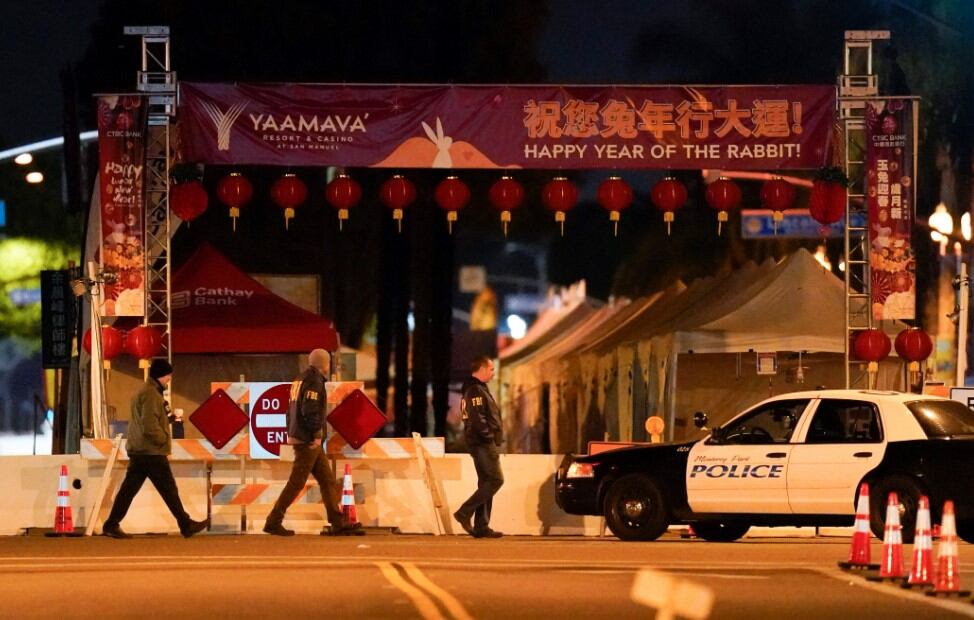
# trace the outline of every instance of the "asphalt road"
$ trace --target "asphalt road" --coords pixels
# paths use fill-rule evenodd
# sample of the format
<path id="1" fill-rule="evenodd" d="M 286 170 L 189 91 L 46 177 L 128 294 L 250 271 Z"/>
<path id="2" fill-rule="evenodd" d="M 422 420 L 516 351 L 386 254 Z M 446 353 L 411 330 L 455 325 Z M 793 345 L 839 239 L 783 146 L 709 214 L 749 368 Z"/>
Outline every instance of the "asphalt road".
<path id="1" fill-rule="evenodd" d="M 840 539 L 752 539 L 726 544 L 686 541 L 671 533 L 655 543 L 624 543 L 615 539 L 510 537 L 497 540 L 370 533 L 367 537 L 348 538 L 205 535 L 186 540 L 173 536 L 150 536 L 121 541 L 103 538 L 49 539 L 37 536 L 0 538 L 0 616 L 12 618 L 217 617 L 252 618 L 328 617 L 453 619 L 484 618 L 653 618 L 654 610 L 639 601 L 648 597 L 656 602 L 674 596 L 681 618 L 705 612 L 712 593 L 711 618 L 869 619 L 974 617 L 974 607 L 968 599 L 934 599 L 888 585 L 867 583 L 861 576 L 843 573 L 835 565 L 848 554 L 848 542 Z M 974 546 L 961 543 L 960 553 L 964 586 L 974 586 Z M 881 550 L 878 541 L 872 550 L 876 558 Z"/>

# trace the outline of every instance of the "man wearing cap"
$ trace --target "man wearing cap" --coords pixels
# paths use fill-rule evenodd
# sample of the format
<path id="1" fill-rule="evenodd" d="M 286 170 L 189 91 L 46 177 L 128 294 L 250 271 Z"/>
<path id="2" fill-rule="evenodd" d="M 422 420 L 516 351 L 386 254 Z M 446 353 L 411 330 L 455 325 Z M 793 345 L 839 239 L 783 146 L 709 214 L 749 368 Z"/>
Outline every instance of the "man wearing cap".
<path id="1" fill-rule="evenodd" d="M 322 535 L 365 535 L 360 523 L 348 524 L 339 508 L 335 473 L 331 468 L 322 446 L 326 399 L 325 385 L 330 368 L 330 354 L 322 349 L 315 349 L 309 354 L 308 367 L 292 384 L 287 415 L 288 423 L 288 444 L 294 447 L 294 461 L 289 479 L 265 521 L 264 533 L 280 536 L 293 536 L 295 531 L 286 528 L 282 525 L 285 512 L 305 486 L 309 475 L 313 475 L 319 485 L 330 528 L 322 531 Z"/>
<path id="2" fill-rule="evenodd" d="M 171 382 L 173 369 L 169 362 L 161 359 L 154 359 L 149 370 L 149 377 L 131 402 L 131 418 L 128 428 L 126 446 L 129 462 L 125 477 L 117 494 L 111 511 L 102 528 L 103 535 L 115 538 L 132 538 L 119 527 L 134 498 L 147 478 L 151 481 L 176 519 L 183 536 L 187 538 L 207 527 L 208 521 L 193 521 L 186 512 L 180 500 L 175 480 L 167 457 L 171 452 L 171 440 L 168 416 L 168 405 L 163 396 L 164 389 Z"/>

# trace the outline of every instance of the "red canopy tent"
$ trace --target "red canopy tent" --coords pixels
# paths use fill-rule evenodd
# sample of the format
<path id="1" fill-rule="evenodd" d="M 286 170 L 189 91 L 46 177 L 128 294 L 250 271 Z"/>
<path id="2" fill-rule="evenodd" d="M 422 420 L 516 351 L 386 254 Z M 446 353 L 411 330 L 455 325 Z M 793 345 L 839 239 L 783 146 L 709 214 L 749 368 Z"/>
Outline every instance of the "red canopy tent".
<path id="1" fill-rule="evenodd" d="M 210 245 L 204 243 L 174 275 L 172 281 L 173 353 L 276 353 L 307 352 L 316 347 L 333 351 L 338 348 L 338 337 L 332 322 L 282 299 L 242 271 Z"/>

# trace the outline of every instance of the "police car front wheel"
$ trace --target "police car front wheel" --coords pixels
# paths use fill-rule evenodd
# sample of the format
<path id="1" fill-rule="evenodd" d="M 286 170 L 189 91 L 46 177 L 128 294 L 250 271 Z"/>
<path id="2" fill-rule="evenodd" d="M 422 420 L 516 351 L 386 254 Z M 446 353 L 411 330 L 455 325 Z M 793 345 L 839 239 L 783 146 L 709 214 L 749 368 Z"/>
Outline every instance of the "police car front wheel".
<path id="1" fill-rule="evenodd" d="M 609 489 L 605 497 L 604 512 L 607 524 L 614 535 L 623 540 L 643 541 L 654 540 L 665 532 L 669 524 L 669 509 L 665 498 L 657 483 L 647 476 L 640 474 L 628 474 L 615 481 Z"/>
<path id="2" fill-rule="evenodd" d="M 750 527 L 748 524 L 734 523 L 727 523 L 712 521 L 703 521 L 692 524 L 694 531 L 701 539 L 711 542 L 730 542 L 738 540 L 746 534 Z"/>

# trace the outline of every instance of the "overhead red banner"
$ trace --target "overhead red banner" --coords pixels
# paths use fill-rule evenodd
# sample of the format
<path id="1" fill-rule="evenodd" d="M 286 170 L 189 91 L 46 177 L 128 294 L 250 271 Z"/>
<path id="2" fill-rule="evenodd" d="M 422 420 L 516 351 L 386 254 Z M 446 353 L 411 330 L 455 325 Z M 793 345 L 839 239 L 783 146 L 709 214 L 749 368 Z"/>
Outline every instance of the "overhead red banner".
<path id="1" fill-rule="evenodd" d="M 915 318 L 915 282 L 916 260 L 911 241 L 914 217 L 917 100 L 907 99 L 884 99 L 867 102 L 865 116 L 867 141 L 866 150 L 866 185 L 869 231 L 872 308 L 874 320 Z"/>
<path id="2" fill-rule="evenodd" d="M 103 286 L 103 304 L 100 310 L 103 316 L 143 316 L 145 312 L 144 271 L 145 267 L 143 217 L 144 208 L 145 142 L 147 127 L 146 106 L 141 96 L 101 96 L 97 100 L 99 160 L 99 187 L 101 207 L 101 231 L 100 264 L 103 271 L 115 274 L 118 281 Z"/>
<path id="3" fill-rule="evenodd" d="M 822 85 L 722 86 L 434 86 L 181 83 L 179 100 L 180 156 L 184 161 L 220 164 L 331 166 L 390 168 L 661 169 L 809 169 L 826 165 L 834 117 L 835 88 Z"/>

